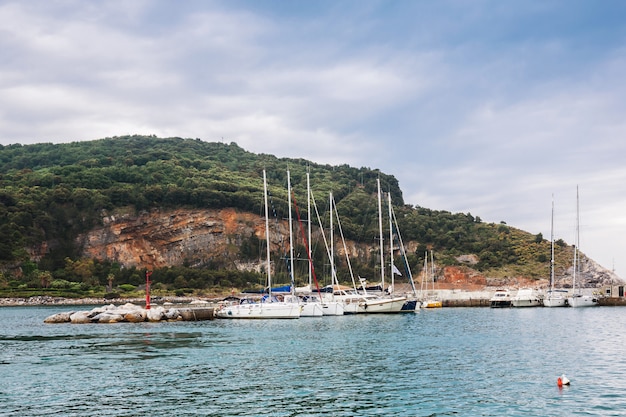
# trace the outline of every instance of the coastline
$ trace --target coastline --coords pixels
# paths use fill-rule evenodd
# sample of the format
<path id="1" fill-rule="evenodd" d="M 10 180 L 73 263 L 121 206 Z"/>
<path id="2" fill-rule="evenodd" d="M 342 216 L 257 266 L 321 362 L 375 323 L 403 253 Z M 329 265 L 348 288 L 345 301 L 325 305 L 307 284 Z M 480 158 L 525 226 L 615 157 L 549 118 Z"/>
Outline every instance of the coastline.
<path id="1" fill-rule="evenodd" d="M 121 305 L 129 303 L 141 306 L 145 306 L 145 298 L 118 298 L 114 299 L 96 298 L 70 298 L 46 296 L 35 296 L 27 298 L 17 297 L 8 297 L 0 298 L 0 307 L 33 306 L 62 306 L 83 305 L 88 306 L 111 305 Z M 429 291 L 442 301 L 443 307 L 490 307 L 490 300 L 497 288 L 486 287 L 479 290 L 441 289 Z M 173 305 L 182 306 L 213 307 L 226 296 L 212 295 L 199 297 L 163 296 L 151 297 L 151 306 L 164 306 Z M 600 297 L 600 306 L 626 306 L 626 297 Z M 238 294 L 239 297 L 245 297 L 247 294 Z"/>
<path id="2" fill-rule="evenodd" d="M 96 298 L 70 298 L 46 296 L 35 296 L 26 298 L 17 297 L 0 298 L 0 307 L 23 306 L 52 306 L 57 305 L 61 306 L 82 305 L 122 305 L 128 303 L 135 304 L 141 306 L 145 305 L 145 298 L 118 298 L 114 299 Z M 477 291 L 457 290 L 453 289 L 451 290 L 435 290 L 434 293 L 442 302 L 444 307 L 489 307 L 489 302 L 494 290 L 481 290 Z M 211 306 L 224 299 L 224 296 L 211 295 L 213 296 L 198 297 L 160 296 L 151 298 L 151 305 L 155 306 L 162 305 L 188 305 Z M 240 297 L 245 297 L 245 294 L 239 294 Z"/>

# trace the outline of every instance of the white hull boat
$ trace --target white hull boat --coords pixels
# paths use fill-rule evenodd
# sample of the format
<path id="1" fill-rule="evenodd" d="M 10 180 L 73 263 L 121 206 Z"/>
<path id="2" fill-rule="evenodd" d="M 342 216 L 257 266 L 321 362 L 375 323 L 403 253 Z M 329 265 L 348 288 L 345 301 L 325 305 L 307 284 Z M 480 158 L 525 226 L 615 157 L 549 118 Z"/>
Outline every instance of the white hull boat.
<path id="1" fill-rule="evenodd" d="M 490 300 L 490 308 L 506 308 L 511 307 L 511 301 L 510 292 L 505 289 L 496 290 L 494 294 Z"/>
<path id="2" fill-rule="evenodd" d="M 322 302 L 321 304 L 324 317 L 325 316 L 340 316 L 344 315 L 344 307 L 343 303 L 336 301 L 332 301 L 328 302 Z"/>
<path id="3" fill-rule="evenodd" d="M 266 270 L 269 293 L 258 302 L 248 299 L 243 299 L 236 303 L 221 304 L 215 314 L 216 318 L 233 319 L 296 319 L 300 317 L 301 307 L 299 300 L 295 296 L 291 295 L 291 302 L 280 301 L 276 297 L 272 296 L 272 286 L 271 271 L 269 221 L 266 173 L 263 169 L 264 200 L 265 212 L 266 257 L 267 266 Z"/>
<path id="4" fill-rule="evenodd" d="M 242 300 L 243 303 L 231 305 L 223 305 L 219 307 L 215 314 L 217 318 L 240 319 L 296 319 L 300 317 L 300 307 L 297 303 L 274 302 L 244 302 L 247 300 Z"/>
<path id="5" fill-rule="evenodd" d="M 511 305 L 514 307 L 538 307 L 542 305 L 542 300 L 536 292 L 536 291 L 530 288 L 520 288 L 517 293 L 511 300 Z"/>
<path id="6" fill-rule="evenodd" d="M 369 299 L 365 300 L 363 308 L 365 313 L 393 313 L 408 312 L 407 310 L 403 310 L 403 307 L 407 300 L 407 297 L 399 297 L 387 298 L 382 297 L 375 299 Z"/>
<path id="7" fill-rule="evenodd" d="M 552 307 L 564 307 L 568 306 L 567 299 L 567 290 L 552 290 L 547 292 L 543 299 L 543 306 L 551 308 Z"/>
<path id="8" fill-rule="evenodd" d="M 594 296 L 590 295 L 574 294 L 576 295 L 571 296 L 567 298 L 567 305 L 571 307 L 590 307 L 598 305 L 598 298 Z"/>
<path id="9" fill-rule="evenodd" d="M 580 286 L 577 293 L 576 290 L 576 279 L 579 272 L 580 261 L 579 256 L 579 209 L 578 186 L 577 188 L 577 196 L 576 219 L 576 241 L 574 247 L 572 289 L 572 293 L 567 299 L 568 306 L 573 307 L 590 307 L 598 305 L 598 298 L 590 295 L 584 295 L 580 293 Z"/>
<path id="10" fill-rule="evenodd" d="M 319 302 L 305 302 L 301 304 L 301 310 L 300 317 L 323 317 L 323 305 Z"/>
<path id="11" fill-rule="evenodd" d="M 543 306 L 548 308 L 561 307 L 567 307 L 567 290 L 563 290 L 555 289 L 554 285 L 555 283 L 555 273 L 554 238 L 554 199 L 552 202 L 551 231 L 551 251 L 550 274 L 550 288 L 543 298 Z"/>

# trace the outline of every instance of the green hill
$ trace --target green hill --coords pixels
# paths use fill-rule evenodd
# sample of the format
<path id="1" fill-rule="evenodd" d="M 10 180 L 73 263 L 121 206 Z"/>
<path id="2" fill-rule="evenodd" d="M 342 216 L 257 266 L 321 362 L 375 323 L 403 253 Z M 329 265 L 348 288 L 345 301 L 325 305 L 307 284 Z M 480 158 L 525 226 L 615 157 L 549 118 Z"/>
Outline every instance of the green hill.
<path id="1" fill-rule="evenodd" d="M 0 265 L 0 284 L 6 288 L 35 289 L 39 286 L 49 287 L 51 281 L 73 283 L 76 288 L 103 286 L 111 282 L 137 284 L 141 282 L 141 271 L 130 271 L 106 260 L 81 260 L 75 237 L 102 223 L 102 214 L 123 208 L 136 211 L 175 208 L 231 208 L 259 214 L 262 208 L 262 169 L 266 170 L 274 208 L 283 219 L 287 210 L 286 171 L 290 170 L 292 187 L 298 202 L 306 201 L 306 172 L 310 172 L 312 188 L 317 202 L 327 201 L 329 192 L 333 191 L 345 236 L 356 242 L 369 242 L 378 235 L 376 205 L 376 179 L 380 178 L 383 191 L 391 193 L 403 240 L 415 244 L 409 260 L 415 270 L 420 270 L 425 249 L 435 250 L 438 265 L 460 265 L 459 255 L 475 254 L 479 262 L 471 267 L 491 277 L 523 275 L 532 278 L 547 277 L 549 273 L 550 245 L 541 235 L 536 236 L 502 224 L 487 224 L 469 213 L 453 213 L 404 204 L 400 187 L 395 177 L 372 168 L 323 165 L 301 159 L 277 158 L 271 155 L 249 153 L 235 144 L 209 143 L 197 139 L 163 138 L 148 136 L 128 136 L 73 143 L 0 146 Z M 228 285 L 243 280 L 233 271 L 225 271 L 218 265 L 205 271 L 177 270 L 177 276 L 195 276 L 197 286 Z M 558 243 L 557 255 L 566 264 L 569 250 L 563 241 Z M 88 273 L 77 271 L 80 264 L 90 264 Z M 153 274 L 156 283 L 170 271 Z M 33 257 L 33 253 L 44 253 L 40 259 Z"/>

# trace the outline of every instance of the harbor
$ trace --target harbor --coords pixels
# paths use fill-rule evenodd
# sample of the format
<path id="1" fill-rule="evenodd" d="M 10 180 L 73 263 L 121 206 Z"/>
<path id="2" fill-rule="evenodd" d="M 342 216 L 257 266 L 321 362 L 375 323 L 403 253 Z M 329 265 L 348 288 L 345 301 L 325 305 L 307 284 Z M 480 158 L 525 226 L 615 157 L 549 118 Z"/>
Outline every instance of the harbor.
<path id="1" fill-rule="evenodd" d="M 150 414 L 254 416 L 327 415 L 351 417 L 357 415 L 530 415 L 557 416 L 583 414 L 589 416 L 621 415 L 626 405 L 623 393 L 626 388 L 625 335 L 614 330 L 626 327 L 626 316 L 617 308 L 563 309 L 533 308 L 446 308 L 403 314 L 338 316 L 326 319 L 188 321 L 100 325 L 44 324 L 44 317 L 67 310 L 65 305 L 0 307 L 0 319 L 3 407 L 4 416 L 75 415 L 123 416 Z M 565 373 L 571 382 L 570 386 L 557 387 L 557 378 Z"/>

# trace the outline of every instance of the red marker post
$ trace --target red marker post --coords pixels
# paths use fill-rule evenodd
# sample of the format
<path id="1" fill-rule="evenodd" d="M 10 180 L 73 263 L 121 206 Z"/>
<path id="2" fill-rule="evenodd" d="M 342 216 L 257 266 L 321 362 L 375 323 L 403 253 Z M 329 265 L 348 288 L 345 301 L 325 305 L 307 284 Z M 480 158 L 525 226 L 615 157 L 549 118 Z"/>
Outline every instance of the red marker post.
<path id="1" fill-rule="evenodd" d="M 150 282 L 151 284 L 150 277 L 153 271 L 146 271 L 146 310 L 149 310 L 150 308 Z"/>

